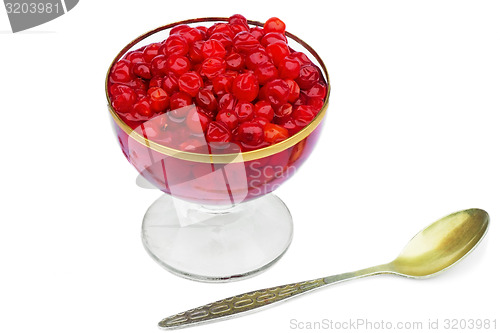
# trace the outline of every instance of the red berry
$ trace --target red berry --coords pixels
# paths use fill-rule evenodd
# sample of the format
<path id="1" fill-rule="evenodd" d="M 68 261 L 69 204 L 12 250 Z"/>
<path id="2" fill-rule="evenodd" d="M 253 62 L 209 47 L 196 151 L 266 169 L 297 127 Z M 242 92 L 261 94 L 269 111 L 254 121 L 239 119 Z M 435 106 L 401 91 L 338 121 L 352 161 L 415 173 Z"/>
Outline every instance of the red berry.
<path id="1" fill-rule="evenodd" d="M 210 89 L 204 88 L 200 90 L 196 96 L 196 104 L 206 111 L 210 112 L 214 111 L 217 107 L 217 101 Z"/>
<path id="2" fill-rule="evenodd" d="M 308 57 L 304 53 L 300 52 L 293 52 L 293 53 L 289 55 L 289 57 L 294 59 L 298 60 L 301 65 L 301 66 L 312 63 Z"/>
<path id="3" fill-rule="evenodd" d="M 234 111 L 232 110 L 220 110 L 216 117 L 216 120 L 224 124 L 230 130 L 232 130 L 238 126 L 238 118 Z"/>
<path id="4" fill-rule="evenodd" d="M 247 101 L 249 102 L 254 100 L 258 96 L 259 90 L 259 84 L 256 76 L 252 72 L 248 72 L 239 75 L 235 78 L 232 87 L 232 91 L 236 98 L 241 101 Z"/>
<path id="5" fill-rule="evenodd" d="M 300 88 L 297 83 L 293 80 L 289 79 L 287 79 L 284 81 L 288 84 L 290 91 L 290 93 L 288 98 L 288 102 L 292 103 L 296 101 L 299 97 L 300 93 Z"/>
<path id="6" fill-rule="evenodd" d="M 117 62 L 113 67 L 110 74 L 110 82 L 113 83 L 127 83 L 131 81 L 133 79 L 132 64 L 129 60 L 123 59 Z"/>
<path id="7" fill-rule="evenodd" d="M 264 48 L 271 44 L 275 42 L 280 41 L 287 43 L 287 39 L 285 35 L 281 33 L 275 32 L 271 32 L 266 34 L 261 38 L 260 42 Z"/>
<path id="8" fill-rule="evenodd" d="M 204 39 L 204 32 L 197 28 L 190 28 L 182 31 L 180 34 L 186 41 L 189 45 L 197 41 Z"/>
<path id="9" fill-rule="evenodd" d="M 228 21 L 230 25 L 237 24 L 244 25 L 248 27 L 247 19 L 242 15 L 240 14 L 235 14 L 231 16 Z"/>
<path id="10" fill-rule="evenodd" d="M 201 87 L 202 87 L 203 83 L 201 76 L 197 73 L 192 71 L 190 72 L 184 73 L 184 74 L 180 76 L 178 82 L 180 92 L 181 91 L 185 92 L 191 96 L 193 97 L 196 96 Z"/>
<path id="11" fill-rule="evenodd" d="M 270 121 L 266 118 L 259 116 L 257 116 L 251 120 L 256 123 L 257 123 L 263 127 L 268 123 L 270 123 Z"/>
<path id="12" fill-rule="evenodd" d="M 264 141 L 264 132 L 263 128 L 260 124 L 253 122 L 243 122 L 238 128 L 238 138 L 240 141 L 249 145 L 258 145 Z"/>
<path id="13" fill-rule="evenodd" d="M 192 62 L 198 63 L 203 61 L 204 57 L 202 51 L 203 46 L 205 42 L 206 41 L 201 40 L 200 41 L 196 41 L 191 44 L 189 50 L 189 58 L 190 58 Z"/>
<path id="14" fill-rule="evenodd" d="M 287 55 L 280 63 L 278 68 L 279 74 L 279 76 L 283 79 L 294 79 L 298 77 L 300 72 L 301 66 L 298 60 L 291 58 Z"/>
<path id="15" fill-rule="evenodd" d="M 220 109 L 228 109 L 232 110 L 235 108 L 237 101 L 233 94 L 227 93 L 220 97 L 219 102 L 218 100 L 219 108 Z"/>
<path id="16" fill-rule="evenodd" d="M 255 115 L 259 117 L 262 117 L 268 120 L 268 121 L 272 121 L 274 117 L 274 111 L 270 103 L 267 101 L 262 100 L 256 103 L 254 108 L 255 110 Z"/>
<path id="17" fill-rule="evenodd" d="M 273 32 L 284 33 L 286 28 L 286 27 L 285 23 L 278 18 L 276 17 L 272 17 L 265 22 L 264 27 L 264 32 L 266 33 Z"/>
<path id="18" fill-rule="evenodd" d="M 138 62 L 134 64 L 133 68 L 133 72 L 135 75 L 144 79 L 150 79 L 152 78 L 152 74 L 151 69 L 149 65 L 143 62 Z"/>
<path id="19" fill-rule="evenodd" d="M 181 34 L 182 32 L 187 30 L 190 29 L 190 26 L 186 24 L 181 24 L 174 27 L 170 30 L 169 35 L 172 35 Z"/>
<path id="20" fill-rule="evenodd" d="M 147 46 L 146 47 L 143 51 L 143 57 L 145 62 L 151 62 L 153 58 L 159 55 L 159 51 L 161 44 L 159 43 L 154 43 Z"/>
<path id="21" fill-rule="evenodd" d="M 264 35 L 264 30 L 262 28 L 258 27 L 251 27 L 249 31 L 257 40 L 261 41 L 261 39 Z"/>
<path id="22" fill-rule="evenodd" d="M 245 122 L 250 120 L 253 119 L 254 115 L 254 108 L 253 104 L 246 102 L 240 102 L 235 106 L 234 110 L 239 122 Z"/>
<path id="23" fill-rule="evenodd" d="M 278 120 L 278 124 L 287 130 L 290 136 L 293 135 L 299 131 L 300 129 L 293 118 L 289 116 L 290 117 L 280 118 Z"/>
<path id="24" fill-rule="evenodd" d="M 312 107 L 315 111 L 320 111 L 324 104 L 324 100 L 320 98 L 316 97 L 314 97 L 308 99 L 308 105 Z"/>
<path id="25" fill-rule="evenodd" d="M 255 74 L 260 84 L 262 85 L 271 80 L 278 78 L 278 71 L 276 67 L 270 62 L 267 62 L 256 67 L 255 72 Z"/>
<path id="26" fill-rule="evenodd" d="M 218 75 L 223 74 L 226 68 L 226 63 L 224 59 L 220 58 L 208 58 L 203 61 L 201 69 L 201 74 L 205 76 L 209 79 L 212 79 Z"/>
<path id="27" fill-rule="evenodd" d="M 188 58 L 184 56 L 174 55 L 172 55 L 167 58 L 167 67 L 168 71 L 174 74 L 179 76 L 189 71 L 191 66 L 191 64 Z"/>
<path id="28" fill-rule="evenodd" d="M 148 89 L 148 94 L 150 98 L 150 104 L 152 111 L 156 112 L 160 112 L 164 111 L 168 108 L 169 104 L 169 97 L 167 93 L 161 88 L 157 87 L 153 88 Z"/>
<path id="29" fill-rule="evenodd" d="M 235 34 L 234 33 L 229 24 L 225 23 L 217 23 L 207 29 L 207 33 L 210 38 L 213 34 L 218 33 L 223 33 L 230 37 L 231 38 L 233 38 Z"/>
<path id="30" fill-rule="evenodd" d="M 233 52 L 227 56 L 225 60 L 226 60 L 227 68 L 230 70 L 238 71 L 242 69 L 244 66 L 244 59 L 239 53 Z"/>
<path id="31" fill-rule="evenodd" d="M 206 58 L 216 57 L 219 58 L 224 58 L 226 54 L 226 50 L 222 44 L 218 41 L 213 39 L 208 39 L 210 40 L 205 41 L 202 48 L 202 53 L 205 59 Z"/>
<path id="32" fill-rule="evenodd" d="M 222 44 L 226 50 L 233 46 L 233 41 L 231 37 L 224 33 L 218 32 L 219 33 L 214 33 L 214 34 L 210 36 L 210 40 L 215 40 Z"/>
<path id="33" fill-rule="evenodd" d="M 295 79 L 301 89 L 306 90 L 310 89 L 315 83 L 319 81 L 320 75 L 319 71 L 318 71 L 317 67 L 311 64 L 307 64 L 309 65 L 303 65 L 300 70 L 299 76 Z"/>
<path id="34" fill-rule="evenodd" d="M 158 75 L 162 76 L 168 73 L 167 57 L 164 55 L 159 55 L 152 59 L 151 64 L 151 71 L 153 75 Z"/>
<path id="35" fill-rule="evenodd" d="M 185 117 L 189 110 L 188 105 L 189 107 L 192 103 L 192 97 L 188 94 L 184 92 L 179 92 L 172 95 L 170 101 L 170 106 L 171 110 L 169 113 L 173 116 L 177 118 L 181 118 Z"/>
<path id="36" fill-rule="evenodd" d="M 305 93 L 308 97 L 309 98 L 315 98 L 324 99 L 326 95 L 327 90 L 326 85 L 320 82 L 317 82 L 312 85 L 312 87 L 308 89 Z"/>
<path id="37" fill-rule="evenodd" d="M 245 61 L 246 66 L 248 69 L 255 70 L 255 68 L 264 63 L 266 63 L 270 61 L 270 59 L 268 55 L 262 50 L 257 50 L 254 52 L 252 52 L 247 55 Z"/>
<path id="38" fill-rule="evenodd" d="M 227 93 L 231 93 L 232 91 L 232 87 L 234 79 L 230 75 L 224 74 L 222 74 L 217 76 L 212 79 L 213 89 L 214 93 L 218 96 L 221 96 Z"/>
<path id="39" fill-rule="evenodd" d="M 159 75 L 154 75 L 149 82 L 149 88 L 154 87 L 160 87 L 162 86 L 163 76 Z"/>
<path id="40" fill-rule="evenodd" d="M 292 116 L 295 120 L 298 126 L 303 127 L 310 123 L 313 120 L 317 113 L 311 106 L 305 105 L 301 105 L 296 108 L 292 115 Z"/>
<path id="41" fill-rule="evenodd" d="M 114 91 L 112 98 L 112 105 L 114 109 L 118 112 L 122 113 L 129 112 L 133 106 L 137 99 L 136 93 L 129 87 L 122 85 L 117 85 L 117 87 L 113 87 Z"/>
<path id="42" fill-rule="evenodd" d="M 202 133 L 206 130 L 211 119 L 205 114 L 203 112 L 199 112 L 197 107 L 192 107 L 189 111 L 186 117 L 186 126 L 190 129 L 192 133 L 198 133 L 196 134 Z"/>
<path id="43" fill-rule="evenodd" d="M 284 118 L 289 116 L 292 114 L 293 110 L 292 104 L 286 103 L 284 104 L 283 104 L 277 109 L 275 113 L 276 117 L 280 118 Z"/>
<path id="44" fill-rule="evenodd" d="M 271 44 L 270 44 L 266 47 L 266 51 L 271 58 L 273 62 L 276 66 L 279 66 L 280 62 L 287 56 L 290 54 L 290 51 L 287 44 L 281 41 L 277 41 Z"/>
<path id="45" fill-rule="evenodd" d="M 234 37 L 233 44 L 238 52 L 245 54 L 251 53 L 251 52 L 255 51 L 261 47 L 261 46 L 258 40 L 250 33 L 248 32 L 244 31 L 239 33 Z"/>
<path id="46" fill-rule="evenodd" d="M 175 34 L 168 37 L 165 43 L 164 53 L 167 55 L 185 55 L 189 52 L 189 47 L 187 42 L 185 38 L 179 34 Z"/>
<path id="47" fill-rule="evenodd" d="M 130 53 L 125 57 L 125 58 L 134 64 L 137 63 L 141 63 L 145 62 L 145 60 L 142 52 L 138 51 L 134 51 Z"/>
<path id="48" fill-rule="evenodd" d="M 153 111 L 151 109 L 151 102 L 149 98 L 150 97 L 145 97 L 141 99 L 136 103 L 135 103 L 133 107 L 134 111 L 141 115 L 146 117 L 150 117 L 153 115 Z"/>
<path id="49" fill-rule="evenodd" d="M 264 126 L 264 140 L 272 144 L 283 141 L 289 137 L 288 130 L 285 128 L 276 124 L 269 123 Z"/>
<path id="50" fill-rule="evenodd" d="M 178 91 L 179 87 L 178 83 L 178 79 L 174 74 L 170 73 L 163 78 L 160 85 L 163 90 L 164 90 L 170 95 Z"/>
<path id="51" fill-rule="evenodd" d="M 276 110 L 278 107 L 287 102 L 289 96 L 290 90 L 288 84 L 284 80 L 280 79 L 276 79 L 267 83 L 263 88 L 263 93 L 264 97 L 273 107 Z"/>
<path id="52" fill-rule="evenodd" d="M 229 142 L 231 139 L 231 133 L 229 129 L 222 123 L 218 121 L 214 121 L 210 122 L 207 128 L 206 134 L 206 138 L 207 142 Z"/>

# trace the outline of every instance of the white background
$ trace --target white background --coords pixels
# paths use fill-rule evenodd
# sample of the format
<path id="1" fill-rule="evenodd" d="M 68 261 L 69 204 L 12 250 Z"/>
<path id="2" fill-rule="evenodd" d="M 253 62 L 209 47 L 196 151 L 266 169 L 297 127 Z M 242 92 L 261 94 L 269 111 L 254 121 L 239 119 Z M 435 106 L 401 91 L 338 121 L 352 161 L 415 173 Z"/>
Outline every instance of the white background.
<path id="1" fill-rule="evenodd" d="M 0 8 L 0 84 L 1 136 L 0 281 L 0 332 L 157 332 L 156 323 L 165 316 L 241 292 L 358 269 L 392 260 L 415 233 L 436 219 L 455 211 L 478 206 L 491 214 L 489 234 L 476 251 L 457 266 L 436 278 L 419 281 L 389 276 L 374 277 L 338 285 L 250 316 L 190 329 L 194 332 L 291 332 L 290 320 L 307 321 L 331 320 L 418 321 L 457 319 L 495 319 L 500 327 L 498 270 L 500 205 L 500 42 L 500 4 L 496 1 L 329 1 L 256 1 L 81 1 L 72 11 L 58 19 L 25 32 L 12 35 L 5 11 Z M 105 72 L 116 53 L 129 41 L 144 32 L 164 24 L 193 17 L 226 16 L 236 13 L 261 21 L 275 15 L 286 21 L 288 30 L 309 42 L 325 60 L 332 79 L 332 102 L 320 142 L 305 166 L 276 193 L 286 202 L 294 217 L 295 237 L 287 254 L 270 270 L 252 279 L 226 284 L 195 283 L 169 274 L 146 255 L 140 240 L 140 225 L 145 210 L 161 193 L 135 186 L 136 173 L 123 156 L 111 131 L 104 90 Z"/>

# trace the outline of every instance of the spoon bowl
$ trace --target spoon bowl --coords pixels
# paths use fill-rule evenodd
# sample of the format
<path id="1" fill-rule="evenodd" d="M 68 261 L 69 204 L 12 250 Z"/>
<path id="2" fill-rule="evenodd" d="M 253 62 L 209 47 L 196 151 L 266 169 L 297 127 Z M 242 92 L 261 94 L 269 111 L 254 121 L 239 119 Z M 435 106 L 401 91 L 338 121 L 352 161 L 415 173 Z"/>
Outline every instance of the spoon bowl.
<path id="1" fill-rule="evenodd" d="M 218 301 L 165 318 L 158 324 L 161 329 L 174 329 L 225 319 L 253 311 L 259 310 L 269 305 L 295 297 L 324 286 L 362 277 L 381 274 L 393 274 L 406 277 L 417 278 L 424 278 L 431 277 L 447 269 L 459 261 L 474 249 L 483 238 L 487 231 L 489 223 L 489 217 L 486 211 L 479 209 L 468 209 L 447 216 L 433 223 L 413 237 L 396 259 L 389 263 L 371 267 L 353 272 L 334 275 L 323 278 L 258 290 L 231 297 Z"/>
<path id="2" fill-rule="evenodd" d="M 457 212 L 447 216 L 437 221 L 421 231 L 410 241 L 395 260 L 388 264 L 393 273 L 409 277 L 422 278 L 431 277 L 452 266 L 474 249 L 486 233 L 489 223 L 489 216 L 484 210 L 478 209 L 469 209 L 463 211 Z"/>

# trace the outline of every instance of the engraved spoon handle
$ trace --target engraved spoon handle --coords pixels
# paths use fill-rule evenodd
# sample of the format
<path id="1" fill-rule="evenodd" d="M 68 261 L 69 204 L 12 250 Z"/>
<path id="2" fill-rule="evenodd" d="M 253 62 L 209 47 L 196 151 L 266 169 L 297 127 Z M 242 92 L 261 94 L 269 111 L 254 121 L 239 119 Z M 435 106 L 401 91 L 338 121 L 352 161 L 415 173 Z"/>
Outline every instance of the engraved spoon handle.
<path id="1" fill-rule="evenodd" d="M 194 325 L 230 318 L 242 314 L 246 312 L 259 310 L 266 306 L 283 301 L 321 287 L 330 284 L 370 275 L 385 273 L 381 266 L 376 266 L 367 269 L 306 281 L 253 291 L 224 299 L 211 303 L 164 318 L 158 325 L 162 329 L 171 329 L 182 328 Z"/>

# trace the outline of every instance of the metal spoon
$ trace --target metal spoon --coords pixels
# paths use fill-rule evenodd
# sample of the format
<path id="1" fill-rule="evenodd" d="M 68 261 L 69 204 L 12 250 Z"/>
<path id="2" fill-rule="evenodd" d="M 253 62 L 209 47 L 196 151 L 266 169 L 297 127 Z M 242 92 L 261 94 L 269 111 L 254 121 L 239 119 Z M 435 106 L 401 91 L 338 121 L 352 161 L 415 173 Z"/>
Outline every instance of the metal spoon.
<path id="1" fill-rule="evenodd" d="M 277 303 L 327 285 L 362 277 L 380 274 L 395 274 L 401 276 L 415 278 L 429 278 L 448 268 L 460 260 L 475 248 L 485 235 L 489 224 L 489 214 L 482 209 L 469 209 L 454 213 L 435 222 L 419 233 L 411 240 L 396 259 L 389 263 L 347 273 L 259 290 L 224 299 L 168 317 L 159 322 L 159 329 L 175 329 L 230 318 L 248 311 L 255 311 L 269 305 Z"/>

